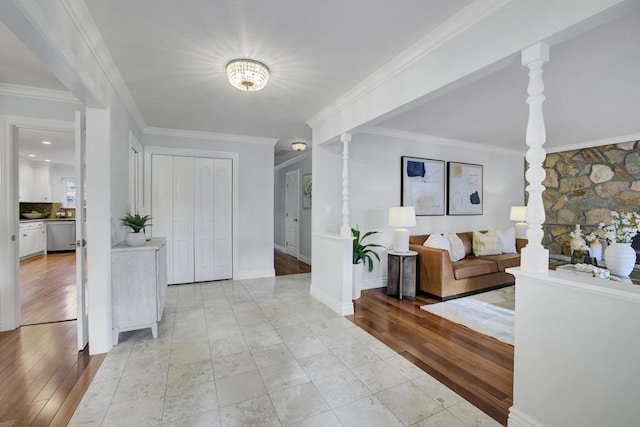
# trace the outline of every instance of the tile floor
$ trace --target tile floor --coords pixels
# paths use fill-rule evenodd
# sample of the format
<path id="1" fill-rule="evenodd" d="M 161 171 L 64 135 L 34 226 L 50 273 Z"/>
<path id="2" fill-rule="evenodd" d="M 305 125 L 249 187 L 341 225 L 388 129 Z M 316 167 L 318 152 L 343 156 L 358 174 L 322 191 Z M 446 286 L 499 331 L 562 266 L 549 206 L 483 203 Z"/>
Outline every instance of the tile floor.
<path id="1" fill-rule="evenodd" d="M 217 282 L 170 287 L 158 339 L 152 340 L 150 330 L 122 333 L 119 344 L 108 355 L 71 420 L 71 426 L 282 426 L 434 426 L 445 427 L 494 426 L 499 424 L 376 339 L 332 311 L 309 295 L 310 274 L 302 274 L 267 279 Z"/>

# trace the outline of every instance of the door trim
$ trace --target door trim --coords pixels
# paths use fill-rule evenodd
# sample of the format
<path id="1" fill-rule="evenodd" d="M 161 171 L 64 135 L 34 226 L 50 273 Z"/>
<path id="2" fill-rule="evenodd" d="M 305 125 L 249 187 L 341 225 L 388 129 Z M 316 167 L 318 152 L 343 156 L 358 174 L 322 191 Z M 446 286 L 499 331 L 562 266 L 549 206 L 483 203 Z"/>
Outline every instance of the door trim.
<path id="1" fill-rule="evenodd" d="M 18 178 L 18 149 L 17 132 L 19 128 L 32 129 L 41 129 L 74 132 L 74 122 L 39 118 L 4 115 L 0 115 L 0 238 L 0 331 L 15 329 L 20 326 L 19 271 L 18 228 L 19 219 Z M 15 235 L 15 242 L 11 237 Z"/>
<path id="2" fill-rule="evenodd" d="M 213 158 L 232 159 L 232 265 L 232 279 L 240 279 L 238 243 L 239 235 L 239 168 L 239 153 L 235 152 L 169 147 L 165 147 L 149 145 L 144 145 L 144 206 L 151 210 L 151 194 L 152 190 L 151 183 L 151 161 L 153 155 L 162 155 Z"/>

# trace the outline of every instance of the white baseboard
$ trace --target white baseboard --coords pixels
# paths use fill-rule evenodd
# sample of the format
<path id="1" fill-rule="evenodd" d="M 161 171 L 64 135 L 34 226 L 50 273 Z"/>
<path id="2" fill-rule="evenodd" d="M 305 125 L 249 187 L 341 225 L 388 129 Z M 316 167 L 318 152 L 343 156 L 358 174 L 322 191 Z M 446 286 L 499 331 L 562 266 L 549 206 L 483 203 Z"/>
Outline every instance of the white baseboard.
<path id="1" fill-rule="evenodd" d="M 370 289 L 386 287 L 387 285 L 387 277 L 382 277 L 380 278 L 372 279 L 363 281 L 363 290 L 366 289 Z"/>
<path id="2" fill-rule="evenodd" d="M 524 413 L 513 406 L 510 409 L 508 420 L 508 427 L 546 427 L 542 423 Z"/>
<path id="3" fill-rule="evenodd" d="M 274 248 L 279 251 L 282 252 L 286 253 L 286 247 L 276 244 L 274 244 Z"/>
<path id="4" fill-rule="evenodd" d="M 299 254 L 299 258 L 298 256 L 299 261 L 306 263 L 306 264 L 311 265 L 311 258 L 301 254 Z"/>
<path id="5" fill-rule="evenodd" d="M 246 280 L 251 279 L 262 278 L 275 277 L 275 269 L 265 269 L 267 270 L 245 271 L 239 272 L 232 280 Z"/>
<path id="6" fill-rule="evenodd" d="M 310 288 L 310 295 L 317 299 L 328 307 L 342 316 L 353 315 L 354 311 L 353 303 L 351 301 L 347 304 L 343 304 L 337 299 L 329 295 L 325 292 L 312 284 Z"/>

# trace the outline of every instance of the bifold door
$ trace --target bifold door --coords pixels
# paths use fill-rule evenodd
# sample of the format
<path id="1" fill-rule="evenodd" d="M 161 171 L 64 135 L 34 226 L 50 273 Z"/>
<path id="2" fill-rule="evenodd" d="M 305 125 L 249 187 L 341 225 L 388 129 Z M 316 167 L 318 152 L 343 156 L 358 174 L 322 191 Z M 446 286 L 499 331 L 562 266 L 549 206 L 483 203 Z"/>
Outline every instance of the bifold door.
<path id="1" fill-rule="evenodd" d="M 152 212 L 153 236 L 167 236 L 168 276 L 168 284 L 199 282 L 203 281 L 229 279 L 232 275 L 232 159 L 201 158 L 163 155 L 152 155 Z"/>

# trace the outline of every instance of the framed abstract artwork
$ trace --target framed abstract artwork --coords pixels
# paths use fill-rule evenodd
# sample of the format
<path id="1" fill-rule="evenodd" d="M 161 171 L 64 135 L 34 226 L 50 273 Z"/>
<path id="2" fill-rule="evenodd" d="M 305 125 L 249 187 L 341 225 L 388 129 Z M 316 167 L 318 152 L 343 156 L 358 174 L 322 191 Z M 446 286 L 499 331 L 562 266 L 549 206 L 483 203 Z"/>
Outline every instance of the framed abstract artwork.
<path id="1" fill-rule="evenodd" d="M 414 206 L 416 215 L 420 216 L 435 215 L 445 215 L 445 161 L 438 160 L 401 156 L 401 169 L 402 173 L 401 180 L 401 206 Z"/>
<path id="2" fill-rule="evenodd" d="M 453 162 L 448 162 L 448 187 L 447 210 L 448 215 L 481 215 L 483 212 L 483 166 L 479 165 Z"/>
<path id="3" fill-rule="evenodd" d="M 311 209 L 312 203 L 312 174 L 307 174 L 302 176 L 302 193 L 303 197 L 302 201 L 303 209 Z"/>

